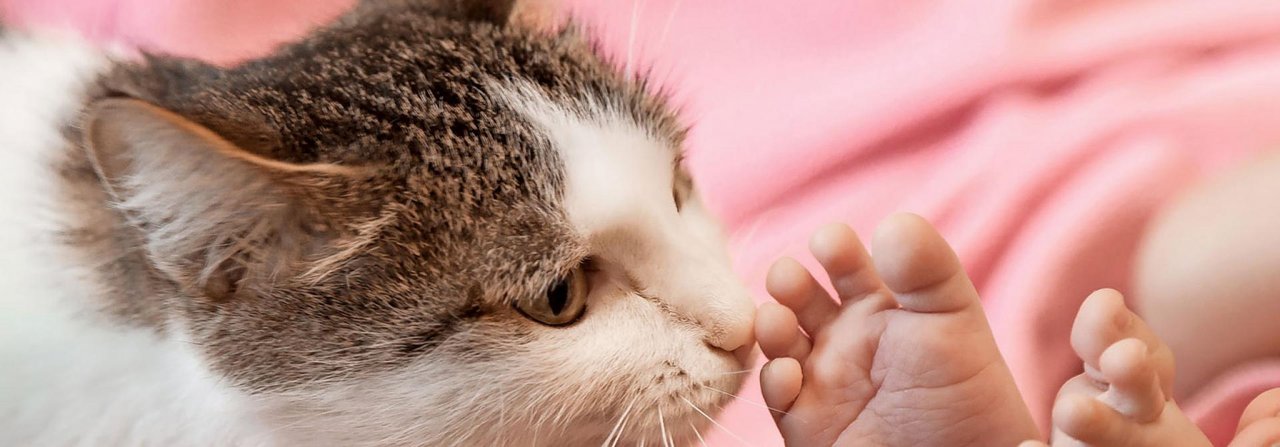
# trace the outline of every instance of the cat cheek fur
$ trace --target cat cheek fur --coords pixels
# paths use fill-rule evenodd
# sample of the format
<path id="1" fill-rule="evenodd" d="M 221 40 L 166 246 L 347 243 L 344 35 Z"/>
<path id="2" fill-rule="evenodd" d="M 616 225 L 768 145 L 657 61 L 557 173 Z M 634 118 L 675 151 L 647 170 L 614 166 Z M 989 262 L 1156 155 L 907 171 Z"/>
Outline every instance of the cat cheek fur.
<path id="1" fill-rule="evenodd" d="M 551 328 L 524 320 L 480 323 L 436 348 L 431 354 L 407 367 L 391 373 L 308 393 L 290 392 L 271 396 L 263 412 L 272 427 L 284 427 L 291 441 L 303 444 L 367 445 L 372 438 L 379 441 L 373 445 L 523 445 L 537 439 L 539 445 L 599 445 L 627 412 L 631 414 L 624 438 L 632 442 L 660 443 L 663 424 L 681 446 L 696 440 L 689 426 L 705 427 L 707 419 L 692 408 L 712 413 L 727 402 L 725 393 L 736 393 L 741 376 L 723 373 L 741 370 L 742 366 L 728 355 L 715 353 L 700 342 L 703 333 L 691 325 L 671 319 L 662 309 L 622 288 L 595 289 L 588 317 L 569 327 Z"/>
<path id="2" fill-rule="evenodd" d="M 525 82 L 489 87 L 547 134 L 563 160 L 566 172 L 564 206 L 570 221 L 589 243 L 594 256 L 644 295 L 670 308 L 676 315 L 696 322 L 706 334 L 705 343 L 729 352 L 749 344 L 754 307 L 744 287 L 729 268 L 723 239 L 718 236 L 714 219 L 704 212 L 695 197 L 685 213 L 673 206 L 672 191 L 680 142 L 671 140 L 603 104 L 588 105 L 584 110 L 568 111 Z"/>

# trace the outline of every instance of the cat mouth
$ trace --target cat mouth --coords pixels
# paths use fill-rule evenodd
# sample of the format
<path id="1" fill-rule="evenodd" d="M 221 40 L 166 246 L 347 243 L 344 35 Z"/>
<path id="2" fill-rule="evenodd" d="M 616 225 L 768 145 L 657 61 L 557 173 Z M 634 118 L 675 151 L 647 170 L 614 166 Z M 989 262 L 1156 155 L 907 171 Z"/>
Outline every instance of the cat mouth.
<path id="1" fill-rule="evenodd" d="M 687 393 L 669 393 L 662 397 L 645 405 L 636 400 L 623 408 L 621 414 L 601 428 L 608 430 L 600 433 L 602 446 L 627 445 L 692 445 L 702 438 L 702 434 L 715 424 L 714 418 L 730 399 L 686 389 Z"/>
<path id="2" fill-rule="evenodd" d="M 604 446 L 621 445 L 697 445 L 704 432 L 718 423 L 713 419 L 734 399 L 743 379 L 749 371 L 703 372 L 684 368 L 671 361 L 664 361 L 650 380 L 647 387 L 627 402 L 619 402 L 616 411 L 608 420 L 598 420 L 600 432 L 597 442 Z"/>
<path id="3" fill-rule="evenodd" d="M 697 374 L 690 373 L 687 369 L 669 360 L 663 362 L 659 372 L 652 380 L 652 385 L 670 387 L 672 396 L 679 395 L 682 388 L 687 393 L 694 393 L 704 390 L 724 396 L 728 399 L 733 399 L 745 376 L 752 371 L 750 369 L 734 370 Z"/>
<path id="4" fill-rule="evenodd" d="M 748 371 L 730 371 L 722 373 L 713 373 L 701 378 L 696 378 L 686 370 L 670 362 L 665 362 L 666 369 L 653 379 L 653 385 L 661 395 L 656 405 L 670 407 L 673 415 L 711 417 L 736 398 L 744 376 Z"/>

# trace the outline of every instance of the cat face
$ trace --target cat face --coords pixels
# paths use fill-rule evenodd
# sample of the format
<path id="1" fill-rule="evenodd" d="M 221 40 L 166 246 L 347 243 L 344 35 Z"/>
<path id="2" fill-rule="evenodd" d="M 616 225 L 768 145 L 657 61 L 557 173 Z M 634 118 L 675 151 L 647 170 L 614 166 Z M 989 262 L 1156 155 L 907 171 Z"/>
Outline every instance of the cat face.
<path id="1" fill-rule="evenodd" d="M 227 69 L 162 57 L 122 67 L 104 78 L 82 125 L 88 159 L 123 221 L 117 240 L 136 240 L 144 251 L 149 289 L 166 295 L 164 330 L 190 341 L 200 356 L 273 430 L 297 441 L 352 444 L 600 443 L 611 436 L 660 443 L 665 433 L 684 441 L 736 392 L 749 348 L 752 305 L 728 265 L 718 230 L 679 163 L 682 131 L 663 103 L 613 71 L 573 34 L 541 35 L 504 24 L 510 3 L 388 2 L 365 6 L 336 25 L 265 58 Z"/>

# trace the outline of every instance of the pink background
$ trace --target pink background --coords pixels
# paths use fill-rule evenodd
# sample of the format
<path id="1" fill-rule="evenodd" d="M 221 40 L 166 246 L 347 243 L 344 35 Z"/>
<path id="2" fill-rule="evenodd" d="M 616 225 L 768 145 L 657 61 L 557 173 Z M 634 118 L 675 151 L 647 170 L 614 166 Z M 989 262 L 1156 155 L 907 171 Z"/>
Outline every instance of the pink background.
<path id="1" fill-rule="evenodd" d="M 1000 344 L 1042 427 L 1056 386 L 1079 370 L 1067 344 L 1068 326 L 1080 301 L 1093 289 L 1110 286 L 1127 292 L 1134 249 L 1146 221 L 1179 189 L 1239 158 L 1280 145 L 1280 4 L 1270 0 L 1222 2 L 1185 0 L 1119 1 L 971 1 L 877 0 L 785 1 L 674 0 L 610 1 L 568 0 L 565 7 L 593 29 L 612 55 L 638 69 L 651 69 L 656 81 L 672 90 L 693 128 L 688 147 L 688 163 L 712 207 L 724 218 L 736 249 L 736 268 L 763 301 L 763 272 L 776 256 L 792 255 L 813 266 L 803 250 L 808 233 L 827 220 L 847 221 L 865 235 L 891 211 L 913 211 L 931 219 L 955 246 L 983 296 Z M 17 22 L 71 26 L 94 38 L 227 62 L 255 54 L 341 12 L 347 0 L 0 0 L 0 13 Z M 1242 405 L 1262 388 L 1280 385 L 1280 363 L 1241 366 L 1183 404 L 1220 445 L 1230 435 Z M 767 414 L 756 406 L 739 402 L 726 411 L 722 424 L 751 445 L 781 444 Z M 754 376 L 742 397 L 761 402 Z M 711 443 L 736 446 L 740 441 L 720 433 Z"/>

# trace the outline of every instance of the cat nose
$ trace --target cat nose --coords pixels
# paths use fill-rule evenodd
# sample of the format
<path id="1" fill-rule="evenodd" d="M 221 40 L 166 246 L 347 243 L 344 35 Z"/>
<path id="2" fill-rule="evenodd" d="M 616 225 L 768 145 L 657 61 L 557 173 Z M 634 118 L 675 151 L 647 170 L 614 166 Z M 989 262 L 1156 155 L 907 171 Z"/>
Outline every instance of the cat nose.
<path id="1" fill-rule="evenodd" d="M 723 328 L 707 338 L 708 344 L 725 351 L 732 352 L 736 351 L 741 348 L 749 346 L 753 340 L 752 320 L 753 312 L 752 314 L 743 318 L 735 318 L 731 321 L 725 324 Z"/>
<path id="2" fill-rule="evenodd" d="M 748 347 L 753 343 L 753 326 L 755 307 L 752 302 L 744 292 L 741 296 L 731 297 L 726 297 L 712 306 L 705 322 L 707 332 L 706 343 L 716 348 L 729 352 L 733 352 L 741 348 Z"/>

